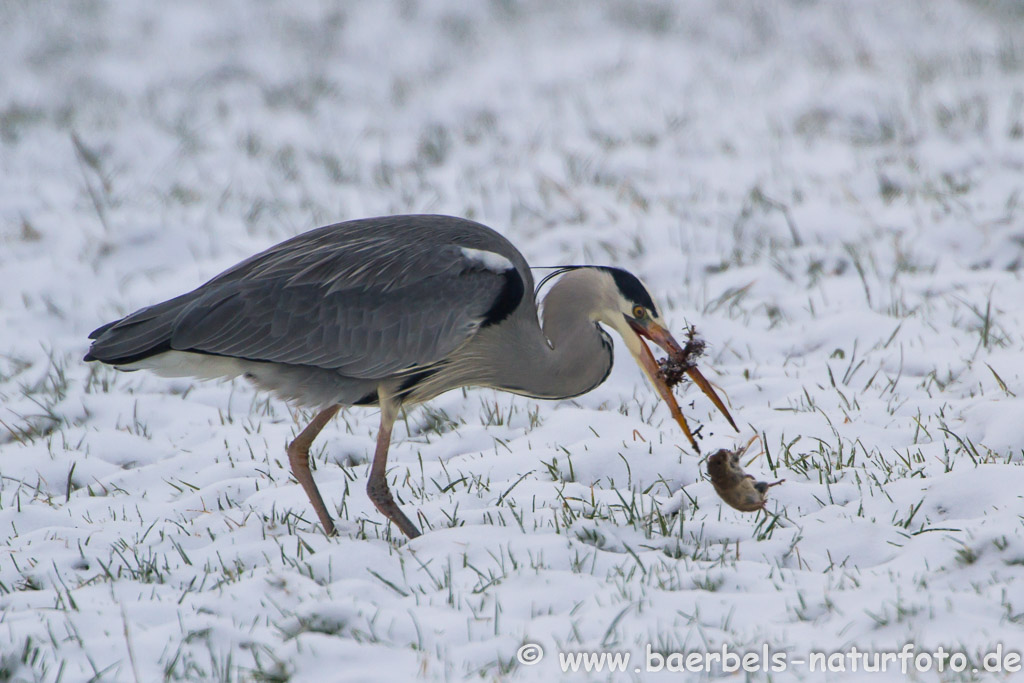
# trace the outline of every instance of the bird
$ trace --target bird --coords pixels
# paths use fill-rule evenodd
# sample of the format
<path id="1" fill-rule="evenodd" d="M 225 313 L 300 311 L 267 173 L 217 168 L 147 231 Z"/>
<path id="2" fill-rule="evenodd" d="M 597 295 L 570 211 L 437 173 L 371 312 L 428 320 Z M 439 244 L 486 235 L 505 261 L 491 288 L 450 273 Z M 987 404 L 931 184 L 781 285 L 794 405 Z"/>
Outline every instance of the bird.
<path id="1" fill-rule="evenodd" d="M 614 266 L 569 265 L 556 268 L 535 287 L 531 269 L 520 251 L 497 231 L 468 219 L 439 215 L 399 215 L 351 220 L 303 232 L 244 260 L 186 294 L 141 309 L 93 330 L 86 360 L 129 371 L 146 369 L 162 376 L 208 379 L 241 377 L 297 407 L 315 409 L 315 416 L 286 447 L 291 471 L 307 495 L 326 535 L 338 533 L 309 468 L 309 449 L 314 440 L 343 406 L 379 408 L 380 423 L 366 491 L 375 507 L 411 540 L 421 532 L 397 505 L 387 484 L 386 470 L 393 425 L 403 406 L 417 405 L 459 387 L 488 387 L 538 399 L 570 399 L 595 389 L 608 377 L 613 363 L 613 342 L 605 327 L 618 334 L 664 400 L 694 448 L 700 450 L 644 339 L 672 354 L 682 353 L 648 290 L 634 274 Z M 694 366 L 688 374 L 738 432 L 732 417 L 708 381 Z M 548 279 L 553 279 L 540 302 L 540 292 Z"/>

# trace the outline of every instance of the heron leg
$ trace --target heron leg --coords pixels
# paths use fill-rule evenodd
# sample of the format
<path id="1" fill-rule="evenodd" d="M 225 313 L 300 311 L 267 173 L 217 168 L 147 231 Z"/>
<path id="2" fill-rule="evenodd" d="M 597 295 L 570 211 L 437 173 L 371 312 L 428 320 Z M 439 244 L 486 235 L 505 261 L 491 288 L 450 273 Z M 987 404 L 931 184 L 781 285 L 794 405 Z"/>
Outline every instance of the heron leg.
<path id="1" fill-rule="evenodd" d="M 294 476 L 306 493 L 315 511 L 319 518 L 326 535 L 332 536 L 337 533 L 322 497 L 315 483 L 309 467 L 309 449 L 312 443 L 326 425 L 339 411 L 340 406 L 336 405 L 319 412 L 313 419 L 291 443 L 287 449 L 290 465 Z"/>
<path id="2" fill-rule="evenodd" d="M 367 493 L 370 500 L 381 513 L 395 524 L 410 540 L 421 535 L 419 530 L 402 511 L 394 500 L 386 481 L 386 466 L 392 431 L 398 407 L 395 403 L 386 399 L 380 391 L 381 420 L 375 453 L 367 485 Z"/>

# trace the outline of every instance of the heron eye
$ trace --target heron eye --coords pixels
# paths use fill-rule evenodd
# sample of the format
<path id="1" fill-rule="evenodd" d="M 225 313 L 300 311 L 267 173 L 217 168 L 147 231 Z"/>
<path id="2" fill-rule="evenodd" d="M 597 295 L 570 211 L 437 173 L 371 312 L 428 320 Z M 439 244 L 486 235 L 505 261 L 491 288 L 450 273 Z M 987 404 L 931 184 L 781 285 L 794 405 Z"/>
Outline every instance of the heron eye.
<path id="1" fill-rule="evenodd" d="M 641 320 L 645 318 L 647 314 L 646 310 L 643 306 L 639 305 L 635 305 L 632 312 L 635 319 Z"/>

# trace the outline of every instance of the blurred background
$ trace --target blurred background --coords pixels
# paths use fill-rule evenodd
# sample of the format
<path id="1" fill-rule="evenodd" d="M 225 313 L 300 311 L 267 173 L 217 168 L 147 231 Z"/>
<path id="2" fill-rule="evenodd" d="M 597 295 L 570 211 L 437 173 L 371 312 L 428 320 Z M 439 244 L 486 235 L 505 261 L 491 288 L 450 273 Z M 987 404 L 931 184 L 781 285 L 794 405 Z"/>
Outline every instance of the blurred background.
<path id="1" fill-rule="evenodd" d="M 1016 214 L 1024 117 L 1024 6 L 1017 2 L 692 2 L 385 2 L 181 2 L 167 7 L 138 2 L 4 2 L 0 10 L 0 164 L 0 239 L 28 270 L 82 260 L 96 273 L 113 251 L 129 255 L 134 274 L 175 266 L 182 276 L 208 259 L 224 266 L 240 254 L 311 227 L 350 218 L 400 212 L 441 212 L 474 218 L 510 234 L 532 260 L 630 261 L 674 289 L 709 268 L 770 257 L 774 245 L 803 246 L 884 233 L 912 260 L 917 239 L 931 239 L 929 222 L 956 221 L 966 229 L 948 245 L 965 261 L 1014 260 L 999 229 Z M 35 236 L 60 239 L 37 254 L 26 244 Z"/>

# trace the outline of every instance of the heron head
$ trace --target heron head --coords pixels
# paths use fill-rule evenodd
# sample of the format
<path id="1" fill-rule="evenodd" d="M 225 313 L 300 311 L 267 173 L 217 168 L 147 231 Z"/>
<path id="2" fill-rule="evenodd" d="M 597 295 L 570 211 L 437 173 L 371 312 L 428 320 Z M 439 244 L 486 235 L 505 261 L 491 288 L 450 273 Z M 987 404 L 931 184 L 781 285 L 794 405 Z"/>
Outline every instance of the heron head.
<path id="1" fill-rule="evenodd" d="M 680 425 L 693 447 L 700 450 L 679 408 L 676 400 L 645 340 L 650 341 L 660 347 L 672 358 L 683 358 L 684 350 L 667 329 L 653 300 L 647 289 L 637 277 L 625 270 L 607 267 L 602 269 L 610 276 L 612 286 L 597 314 L 597 320 L 617 331 L 636 361 L 644 371 L 654 387 L 667 403 L 674 418 Z M 695 366 L 690 365 L 686 372 L 691 379 L 723 414 L 732 426 L 738 430 L 729 412 L 711 385 Z"/>

